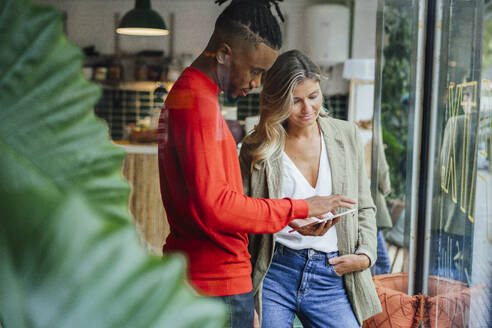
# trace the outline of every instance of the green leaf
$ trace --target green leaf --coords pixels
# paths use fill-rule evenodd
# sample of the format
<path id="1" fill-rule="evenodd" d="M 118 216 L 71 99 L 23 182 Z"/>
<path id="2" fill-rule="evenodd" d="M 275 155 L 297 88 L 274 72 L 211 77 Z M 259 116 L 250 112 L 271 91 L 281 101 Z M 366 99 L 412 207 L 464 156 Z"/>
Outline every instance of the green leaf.
<path id="1" fill-rule="evenodd" d="M 139 244 L 134 225 L 127 208 L 130 187 L 121 177 L 121 163 L 125 154 L 110 143 L 106 125 L 94 116 L 93 107 L 101 93 L 100 88 L 84 79 L 81 71 L 83 56 L 80 50 L 69 43 L 62 33 L 61 14 L 54 9 L 33 4 L 27 0 L 1 0 L 0 5 L 0 207 L 1 214 L 0 243 L 0 325 L 4 328 L 37 327 L 222 327 L 225 308 L 218 301 L 197 297 L 184 280 L 185 262 L 181 256 L 158 258 L 147 253 Z"/>

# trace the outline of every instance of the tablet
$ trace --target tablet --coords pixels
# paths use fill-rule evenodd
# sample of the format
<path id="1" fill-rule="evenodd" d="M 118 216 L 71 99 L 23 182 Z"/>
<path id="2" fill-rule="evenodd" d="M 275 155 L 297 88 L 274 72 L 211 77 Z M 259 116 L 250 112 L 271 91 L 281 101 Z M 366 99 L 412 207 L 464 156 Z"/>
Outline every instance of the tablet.
<path id="1" fill-rule="evenodd" d="M 335 219 L 335 218 L 343 216 L 354 212 L 358 210 L 358 208 L 354 208 L 349 210 L 338 213 L 334 215 L 330 212 L 324 215 L 321 219 L 316 217 L 314 217 L 308 218 L 314 220 L 311 222 L 291 230 L 288 232 L 290 233 L 294 232 L 304 227 L 324 222 Z"/>

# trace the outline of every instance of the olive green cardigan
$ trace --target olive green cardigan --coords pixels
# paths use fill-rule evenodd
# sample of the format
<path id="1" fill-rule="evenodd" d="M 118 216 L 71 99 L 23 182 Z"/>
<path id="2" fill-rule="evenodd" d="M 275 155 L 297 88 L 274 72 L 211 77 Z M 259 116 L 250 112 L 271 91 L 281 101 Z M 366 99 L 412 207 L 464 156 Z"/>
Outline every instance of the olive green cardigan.
<path id="1" fill-rule="evenodd" d="M 391 188 L 389 166 L 387 162 L 384 150 L 384 146 L 382 140 L 382 135 L 379 139 L 378 152 L 378 184 L 374 201 L 377 209 L 376 216 L 377 228 L 389 228 L 393 226 L 392 220 L 387 206 L 385 197 L 391 192 Z"/>
<path id="2" fill-rule="evenodd" d="M 358 129 L 355 124 L 331 118 L 319 118 L 318 121 L 325 140 L 332 176 L 332 186 L 333 194 L 341 194 L 356 200 L 359 209 L 358 214 L 348 215 L 338 222 L 336 227 L 339 255 L 367 253 L 371 260 L 371 265 L 375 264 L 375 256 L 377 252 L 375 208 L 371 195 L 364 165 L 364 157 Z M 268 160 L 254 166 L 251 171 L 251 158 L 249 151 L 253 147 L 248 144 L 243 144 L 240 154 L 240 161 L 245 194 L 253 197 L 279 199 L 282 195 L 282 149 L 278 149 Z M 344 275 L 344 281 L 347 294 L 357 319 L 361 323 L 367 318 L 381 312 L 381 306 L 372 279 L 370 270 L 366 269 Z M 262 283 L 272 261 L 275 239 L 275 235 L 269 234 L 250 235 L 249 249 L 253 268 L 252 277 L 256 309 L 261 319 L 261 307 Z"/>

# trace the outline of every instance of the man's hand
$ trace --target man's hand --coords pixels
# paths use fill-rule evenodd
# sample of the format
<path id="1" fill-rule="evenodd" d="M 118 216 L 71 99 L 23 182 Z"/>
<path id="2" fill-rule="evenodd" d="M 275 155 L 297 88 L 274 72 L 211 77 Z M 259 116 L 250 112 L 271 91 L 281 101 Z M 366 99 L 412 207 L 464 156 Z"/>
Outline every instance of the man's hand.
<path id="1" fill-rule="evenodd" d="M 340 217 L 330 220 L 329 220 L 315 224 L 312 224 L 299 228 L 299 226 L 302 226 L 305 219 L 300 219 L 294 220 L 289 223 L 289 226 L 297 230 L 296 231 L 303 235 L 308 236 L 322 236 L 333 226 L 342 218 Z"/>
<path id="2" fill-rule="evenodd" d="M 329 263 L 334 266 L 334 269 L 337 274 L 342 275 L 346 274 L 351 272 L 358 271 L 368 268 L 370 265 L 370 261 L 369 257 L 363 254 L 349 254 L 338 257 L 329 259 Z"/>
<path id="3" fill-rule="evenodd" d="M 329 212 L 336 214 L 335 209 L 341 207 L 351 209 L 353 204 L 357 203 L 353 200 L 344 196 L 338 195 L 332 195 L 328 196 L 313 196 L 304 200 L 308 203 L 309 209 L 308 217 L 318 217 L 323 215 Z"/>

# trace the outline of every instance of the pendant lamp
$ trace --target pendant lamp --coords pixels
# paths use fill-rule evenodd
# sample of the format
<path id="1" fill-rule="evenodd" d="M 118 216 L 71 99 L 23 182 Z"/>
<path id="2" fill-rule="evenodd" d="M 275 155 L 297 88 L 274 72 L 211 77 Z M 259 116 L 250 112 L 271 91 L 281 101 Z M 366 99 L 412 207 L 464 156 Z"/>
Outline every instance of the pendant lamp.
<path id="1" fill-rule="evenodd" d="M 157 36 L 166 35 L 169 33 L 164 21 L 160 15 L 155 11 L 151 9 L 151 0 L 135 0 L 135 8 L 126 13 L 121 20 L 119 26 L 115 31 L 119 34 L 145 36 Z"/>

